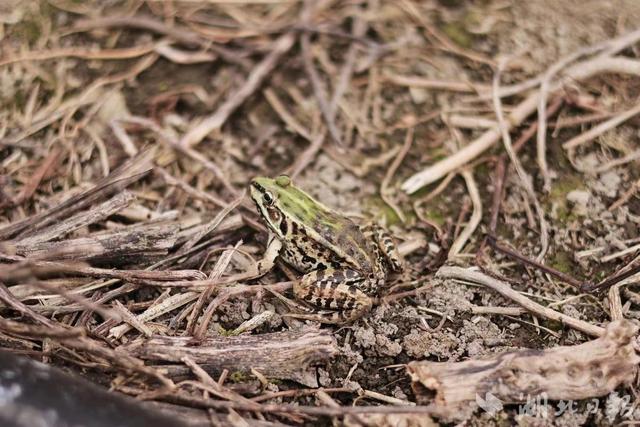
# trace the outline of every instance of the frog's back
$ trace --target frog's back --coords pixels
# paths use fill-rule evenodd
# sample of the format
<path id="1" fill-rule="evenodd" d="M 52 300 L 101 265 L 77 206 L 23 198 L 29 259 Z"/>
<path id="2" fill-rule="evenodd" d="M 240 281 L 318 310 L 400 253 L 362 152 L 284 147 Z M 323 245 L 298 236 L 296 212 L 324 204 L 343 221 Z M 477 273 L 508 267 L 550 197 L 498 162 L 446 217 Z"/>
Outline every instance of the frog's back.
<path id="1" fill-rule="evenodd" d="M 287 211 L 291 221 L 291 233 L 300 236 L 292 241 L 307 255 L 306 264 L 311 264 L 309 258 L 315 258 L 321 267 L 341 268 L 348 267 L 367 272 L 373 269 L 370 257 L 370 251 L 366 250 L 369 246 L 359 226 L 350 219 L 331 210 L 298 189 L 299 193 L 292 199 L 298 202 L 289 205 Z"/>

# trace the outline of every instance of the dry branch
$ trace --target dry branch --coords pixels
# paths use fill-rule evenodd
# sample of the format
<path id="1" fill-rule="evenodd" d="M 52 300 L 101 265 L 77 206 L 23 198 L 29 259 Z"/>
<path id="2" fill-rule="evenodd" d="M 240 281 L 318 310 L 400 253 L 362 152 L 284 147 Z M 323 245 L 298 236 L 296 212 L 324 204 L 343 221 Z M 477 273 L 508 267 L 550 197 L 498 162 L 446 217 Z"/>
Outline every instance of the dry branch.
<path id="1" fill-rule="evenodd" d="M 561 346 L 544 350 L 527 349 L 504 353 L 485 359 L 452 363 L 428 362 L 412 362 L 407 367 L 418 402 L 422 404 L 432 402 L 433 392 L 437 393 L 432 405 L 435 415 L 448 420 L 462 420 L 477 408 L 476 396 L 485 397 L 489 392 L 505 403 L 525 402 L 527 398 L 545 393 L 550 400 L 577 400 L 606 395 L 621 384 L 631 381 L 635 376 L 640 357 L 636 355 L 633 345 L 637 327 L 628 321 L 611 322 L 602 337 L 576 346 Z"/>
<path id="2" fill-rule="evenodd" d="M 116 195 L 107 201 L 84 212 L 81 212 L 67 219 L 57 222 L 33 235 L 19 240 L 16 244 L 20 246 L 26 246 L 26 247 L 40 243 L 49 241 L 75 230 L 88 225 L 99 222 L 114 214 L 129 205 L 136 198 L 133 194 L 127 191 L 125 191 Z"/>
<path id="3" fill-rule="evenodd" d="M 179 363 L 187 355 L 206 370 L 219 372 L 223 370 L 249 372 L 253 368 L 267 377 L 293 380 L 311 387 L 318 387 L 316 373 L 310 366 L 325 361 L 337 353 L 337 345 L 331 333 L 324 330 L 315 331 L 288 331 L 255 335 L 245 335 L 234 337 L 211 337 L 203 339 L 198 346 L 192 346 L 192 337 L 155 337 L 140 345 L 134 343 L 129 348 L 132 353 L 145 360 L 162 361 Z"/>
<path id="4" fill-rule="evenodd" d="M 38 233 L 45 227 L 80 210 L 90 206 L 97 201 L 103 199 L 123 190 L 132 183 L 137 181 L 147 174 L 151 169 L 150 162 L 154 150 L 148 150 L 130 159 L 106 177 L 98 181 L 93 187 L 58 204 L 46 210 L 32 216 L 0 228 L 0 240 L 10 238 L 25 231 L 24 236 L 32 236 Z"/>
<path id="5" fill-rule="evenodd" d="M 16 253 L 31 259 L 46 260 L 79 260 L 113 264 L 133 264 L 148 260 L 149 258 L 167 255 L 169 249 L 175 245 L 179 226 L 175 224 L 155 224 L 148 226 L 129 228 L 108 233 L 61 241 L 30 244 L 19 243 L 15 245 Z"/>

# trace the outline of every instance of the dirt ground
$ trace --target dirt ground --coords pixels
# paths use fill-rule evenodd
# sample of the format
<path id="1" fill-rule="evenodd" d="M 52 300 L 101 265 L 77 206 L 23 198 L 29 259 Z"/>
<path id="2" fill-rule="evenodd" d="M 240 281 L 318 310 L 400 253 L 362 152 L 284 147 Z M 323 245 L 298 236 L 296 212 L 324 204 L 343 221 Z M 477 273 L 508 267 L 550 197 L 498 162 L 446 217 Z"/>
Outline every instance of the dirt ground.
<path id="1" fill-rule="evenodd" d="M 596 327 L 622 318 L 640 326 L 640 302 L 636 266 L 640 252 L 640 120 L 634 112 L 618 122 L 610 121 L 637 107 L 640 88 L 637 38 L 612 54 L 629 59 L 584 75 L 591 60 L 612 47 L 588 48 L 639 29 L 640 3 L 635 0 L 440 1 L 100 1 L 53 0 L 38 2 L 5 0 L 0 6 L 0 281 L 13 297 L 2 293 L 0 346 L 62 368 L 140 399 L 177 404 L 194 425 L 207 425 L 208 413 L 185 398 L 214 399 L 187 381 L 195 379 L 185 364 L 134 352 L 155 337 L 241 337 L 240 325 L 251 335 L 322 329 L 334 340 L 332 357 L 312 361 L 306 382 L 243 370 L 213 368 L 208 372 L 227 390 L 262 403 L 325 407 L 382 406 L 412 407 L 418 399 L 405 365 L 412 361 L 459 362 L 521 349 L 539 350 L 584 343 L 594 338 L 584 331 L 521 307 L 515 301 L 479 284 L 435 275 L 442 265 L 472 267 L 506 282 L 531 301 Z M 350 325 L 323 325 L 282 316 L 295 309 L 277 296 L 293 299 L 288 283 L 302 275 L 281 262 L 265 277 L 228 281 L 251 270 L 266 248 L 267 230 L 244 192 L 253 176 L 291 175 L 294 183 L 329 207 L 361 223 L 372 220 L 390 229 L 405 256 L 406 270 L 390 277 L 370 313 Z M 635 370 L 624 383 L 576 403 L 575 410 L 563 411 L 555 399 L 547 418 L 522 412 L 522 402 L 512 402 L 494 414 L 478 408 L 462 420 L 466 425 L 612 425 L 640 423 Z M 290 424 L 423 425 L 454 420 L 411 413 L 354 418 L 332 415 L 216 409 L 210 416 L 219 425 Z M 537 108 L 514 120 L 526 97 L 544 86 L 548 76 L 545 167 L 540 164 Z M 412 187 L 416 175 L 484 137 L 497 128 L 495 141 L 460 163 Z M 83 330 L 81 339 L 48 336 L 40 329 L 48 318 L 57 328 Z M 162 394 L 168 382 L 178 385 L 183 400 Z M 511 135 L 518 167 L 508 153 L 502 130 Z M 174 305 L 155 316 L 139 316 L 168 301 Z M 496 87 L 513 88 L 525 82 L 531 84 L 498 98 Z M 66 218 L 89 211 L 91 216 L 69 225 Z M 571 143 L 604 123 L 602 131 Z M 500 125 L 495 101 L 508 120 Z M 591 292 L 580 284 L 606 284 Z M 108 350 L 92 352 L 87 341 Z M 253 286 L 235 294 L 233 286 Z M 117 207 L 97 208 L 107 200 Z M 116 363 L 123 352 L 130 362 Z"/>

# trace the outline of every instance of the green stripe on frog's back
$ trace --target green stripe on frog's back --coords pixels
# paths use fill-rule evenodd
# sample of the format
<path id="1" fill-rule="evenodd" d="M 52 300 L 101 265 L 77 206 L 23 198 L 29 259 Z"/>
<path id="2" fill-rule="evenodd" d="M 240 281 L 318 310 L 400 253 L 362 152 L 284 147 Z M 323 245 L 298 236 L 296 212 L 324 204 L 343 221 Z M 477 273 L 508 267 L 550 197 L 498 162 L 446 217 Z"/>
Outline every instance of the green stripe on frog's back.
<path id="1" fill-rule="evenodd" d="M 361 268 L 366 268 L 369 261 L 366 251 L 362 250 L 365 244 L 365 239 L 357 225 L 347 218 L 336 213 L 298 188 L 290 185 L 285 190 L 278 193 L 278 202 L 284 215 L 304 229 L 310 238 L 325 246 L 348 263 Z"/>

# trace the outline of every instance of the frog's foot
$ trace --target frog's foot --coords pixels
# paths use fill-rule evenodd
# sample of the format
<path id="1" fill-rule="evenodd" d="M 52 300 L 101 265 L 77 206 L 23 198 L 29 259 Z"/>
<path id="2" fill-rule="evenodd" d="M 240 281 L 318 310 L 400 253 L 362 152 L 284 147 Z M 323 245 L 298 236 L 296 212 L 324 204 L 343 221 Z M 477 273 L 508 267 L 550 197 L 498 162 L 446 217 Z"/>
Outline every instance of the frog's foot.
<path id="1" fill-rule="evenodd" d="M 366 294 L 353 285 L 363 279 L 358 272 L 348 269 L 336 271 L 327 270 L 313 271 L 304 276 L 300 281 L 295 283 L 293 289 L 295 297 L 313 306 L 325 310 L 312 314 L 293 314 L 288 317 L 319 321 L 323 323 L 340 324 L 350 322 L 360 317 L 370 310 L 372 306 L 372 299 Z"/>

